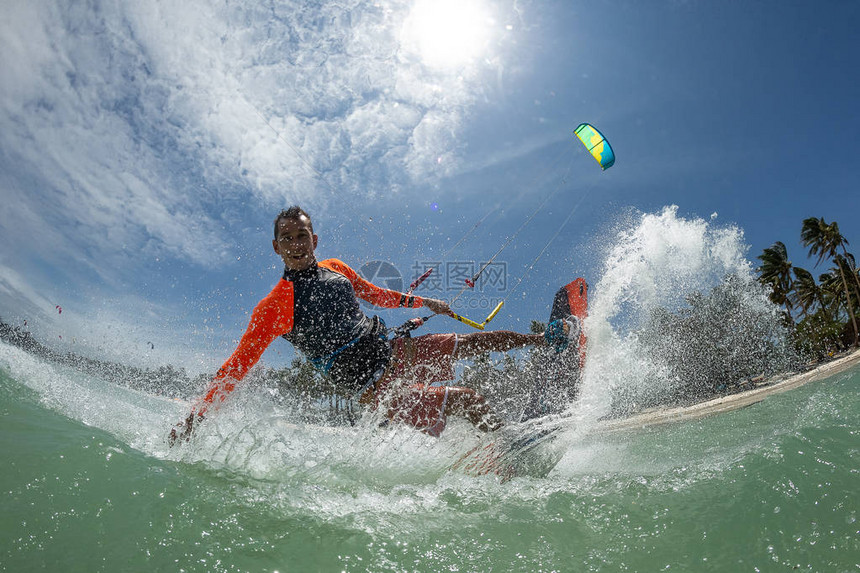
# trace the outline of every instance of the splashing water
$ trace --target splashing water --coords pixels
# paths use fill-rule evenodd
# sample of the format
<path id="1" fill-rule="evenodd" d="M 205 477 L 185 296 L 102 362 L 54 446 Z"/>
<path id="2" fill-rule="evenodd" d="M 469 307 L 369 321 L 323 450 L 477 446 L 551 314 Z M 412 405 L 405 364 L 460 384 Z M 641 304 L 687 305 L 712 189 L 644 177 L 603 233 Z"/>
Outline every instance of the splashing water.
<path id="1" fill-rule="evenodd" d="M 792 361 L 777 308 L 767 300 L 762 288 L 753 277 L 741 230 L 735 227 L 721 227 L 701 219 L 685 219 L 677 215 L 677 206 L 670 206 L 655 214 L 643 214 L 632 228 L 619 233 L 606 258 L 600 279 L 592 290 L 587 330 L 589 336 L 588 357 L 577 414 L 580 420 L 592 421 L 616 411 L 628 412 L 637 408 L 637 402 L 651 406 L 655 398 L 667 398 L 688 380 L 679 380 L 678 362 L 686 361 L 685 373 L 714 378 L 716 369 L 744 370 L 745 365 L 769 374 L 786 368 Z M 679 313 L 701 329 L 697 332 L 683 331 L 677 319 L 664 320 Z M 680 356 L 679 352 L 692 343 L 694 339 L 706 345 Z M 664 318 L 663 328 L 654 326 L 659 312 Z M 619 395 L 630 403 L 619 404 Z M 712 292 L 710 300 L 702 298 Z M 758 350 L 763 342 L 769 346 Z"/>

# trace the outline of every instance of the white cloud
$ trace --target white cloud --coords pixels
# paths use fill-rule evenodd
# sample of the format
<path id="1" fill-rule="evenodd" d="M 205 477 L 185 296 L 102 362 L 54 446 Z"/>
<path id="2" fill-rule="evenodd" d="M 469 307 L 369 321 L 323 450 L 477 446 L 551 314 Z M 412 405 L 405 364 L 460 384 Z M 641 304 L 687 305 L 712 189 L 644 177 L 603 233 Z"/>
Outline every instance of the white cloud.
<path id="1" fill-rule="evenodd" d="M 392 191 L 407 193 L 412 187 L 455 172 L 461 147 L 458 137 L 473 104 L 482 95 L 484 75 L 495 73 L 489 57 L 461 68 L 428 69 L 416 55 L 401 49 L 401 30 L 412 3 L 404 1 L 325 3 L 309 8 L 301 0 L 265 6 L 230 0 L 217 5 L 197 0 L 182 2 L 152 0 L 138 3 L 6 3 L 0 26 L 0 194 L 6 207 L 0 214 L 0 234 L 6 246 L 5 269 L 28 276 L 29 285 L 16 293 L 41 306 L 37 292 L 49 292 L 58 274 L 70 285 L 98 284 L 92 292 L 124 291 L 135 278 L 141 258 L 209 268 L 237 258 L 232 238 L 271 206 L 312 200 L 316 207 Z"/>
<path id="2" fill-rule="evenodd" d="M 54 309 L 56 304 L 36 291 L 22 275 L 14 269 L 0 262 L 0 299 L 4 302 L 3 307 L 9 309 L 17 309 L 14 316 L 4 316 L 3 318 L 13 321 L 22 321 L 37 315 L 41 318 L 46 318 L 50 309 Z M 56 314 L 51 310 L 51 315 Z"/>
<path id="3" fill-rule="evenodd" d="M 86 241 L 74 239 L 62 255 L 75 258 L 87 249 L 109 253 L 118 245 L 154 240 L 161 248 L 189 261 L 203 264 L 207 257 L 193 246 L 200 233 L 222 253 L 227 250 L 211 223 L 220 194 L 247 193 L 265 203 L 303 200 L 324 188 L 371 189 L 445 175 L 438 167 L 438 157 L 445 156 L 448 170 L 455 164 L 458 130 L 479 86 L 479 70 L 428 71 L 416 58 L 400 51 L 400 31 L 410 5 L 405 2 L 326 4 L 309 9 L 299 0 L 270 9 L 235 1 L 216 6 L 206 2 L 152 2 L 97 6 L 74 3 L 59 6 L 19 3 L 10 8 L 0 29 L 2 72 L 2 146 L 8 162 L 38 181 L 41 196 L 28 203 L 30 213 L 40 212 L 32 204 L 54 204 L 87 235 Z M 189 196 L 182 170 L 197 173 L 209 191 Z M 23 189 L 6 186 L 4 194 L 21 193 Z M 322 172 L 326 183 L 321 186 L 315 171 Z"/>
<path id="4" fill-rule="evenodd" d="M 3 194 L 12 197 L 28 216 L 23 221 L 12 212 L 3 217 L 8 242 L 25 246 L 42 235 L 43 253 L 52 253 L 54 260 L 74 260 L 99 267 L 92 255 L 109 256 L 126 247 L 140 246 L 143 229 L 165 249 L 191 261 L 204 262 L 194 248 L 187 222 L 193 220 L 199 205 L 183 201 L 170 187 L 169 142 L 149 140 L 158 134 L 145 114 L 152 99 L 143 76 L 143 57 L 129 43 L 121 28 L 110 29 L 109 14 L 91 20 L 76 7 L 65 8 L 42 5 L 38 13 L 31 7 L 12 11 L 2 31 L 3 74 L 2 83 L 2 145 L 5 175 Z M 36 44 L 33 54 L 19 48 L 50 37 L 48 50 Z M 210 234 L 208 240 L 217 245 L 218 237 Z"/>
<path id="5" fill-rule="evenodd" d="M 152 60 L 154 73 L 167 81 L 170 109 L 183 119 L 183 131 L 176 136 L 185 148 L 203 150 L 210 175 L 243 179 L 262 200 L 306 198 L 313 187 L 314 170 L 322 172 L 330 186 L 358 189 L 367 185 L 397 183 L 439 174 L 431 167 L 438 156 L 455 150 L 455 135 L 480 83 L 474 70 L 432 71 L 400 51 L 400 31 L 410 5 L 401 2 L 377 3 L 325 4 L 309 9 L 301 2 L 280 5 L 272 12 L 238 2 L 215 10 L 209 4 L 161 3 L 158 10 L 140 8 L 135 14 L 141 33 L 135 36 Z M 396 119 L 387 116 L 394 110 Z"/>

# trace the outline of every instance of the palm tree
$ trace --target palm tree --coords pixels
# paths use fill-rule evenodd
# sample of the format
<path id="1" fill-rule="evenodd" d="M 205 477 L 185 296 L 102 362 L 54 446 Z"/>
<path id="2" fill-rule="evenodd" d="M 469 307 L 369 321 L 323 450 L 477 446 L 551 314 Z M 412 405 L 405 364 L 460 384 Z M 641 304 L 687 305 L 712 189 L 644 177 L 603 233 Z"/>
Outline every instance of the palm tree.
<path id="1" fill-rule="evenodd" d="M 824 258 L 830 258 L 837 253 L 838 245 L 834 244 L 833 226 L 825 222 L 824 218 L 817 218 L 811 217 L 803 220 L 801 235 L 801 241 L 804 246 L 809 248 L 809 256 L 817 255 L 818 259 L 815 264 L 816 268 Z M 838 224 L 835 231 L 838 233 Z"/>
<path id="2" fill-rule="evenodd" d="M 792 263 L 788 260 L 786 247 L 783 242 L 777 241 L 772 246 L 765 249 L 758 259 L 762 261 L 762 265 L 757 269 L 760 274 L 760 282 L 771 287 L 772 291 L 768 298 L 777 305 L 785 305 L 787 315 L 790 321 L 794 322 L 791 313 L 792 302 L 789 294 L 792 288 L 792 282 L 791 275 Z"/>
<path id="3" fill-rule="evenodd" d="M 827 302 L 827 306 L 831 307 L 835 310 L 834 314 L 838 314 L 844 294 L 843 286 L 840 277 L 836 274 L 834 269 L 829 272 L 819 275 L 819 283 L 823 297 Z"/>
<path id="4" fill-rule="evenodd" d="M 853 255 L 847 252 L 847 256 L 837 255 L 833 259 L 837 266 L 845 276 L 857 278 L 857 274 L 854 268 Z M 853 299 L 854 305 L 860 303 L 860 291 L 850 278 L 848 281 L 852 288 Z"/>
<path id="5" fill-rule="evenodd" d="M 833 258 L 839 249 L 849 262 L 848 266 L 851 270 L 856 289 L 860 289 L 860 279 L 857 275 L 856 263 L 853 255 L 847 251 L 848 240 L 842 236 L 837 222 L 829 224 L 822 218 L 812 218 L 804 219 L 801 235 L 804 246 L 810 247 L 810 255 L 817 254 L 819 258 L 816 267 L 824 257 Z"/>
<path id="6" fill-rule="evenodd" d="M 841 247 L 844 254 L 848 254 L 846 248 L 847 240 L 840 234 L 837 222 L 828 225 L 823 218 L 810 218 L 804 219 L 801 234 L 802 245 L 809 248 L 809 256 L 818 255 L 816 266 L 825 258 L 833 259 L 839 255 L 838 251 Z M 849 285 L 843 265 L 837 260 L 837 265 L 844 290 L 849 316 L 851 320 L 854 333 L 854 347 L 860 346 L 860 337 L 849 289 Z M 855 274 L 852 270 L 849 274 Z"/>
<path id="7" fill-rule="evenodd" d="M 854 284 L 853 285 L 855 293 L 860 300 L 860 274 L 858 274 L 858 270 L 856 265 L 856 261 L 853 255 L 843 248 L 843 253 L 845 260 L 848 274 L 853 277 Z"/>
<path id="8" fill-rule="evenodd" d="M 793 272 L 795 276 L 791 297 L 794 304 L 800 307 L 802 313 L 805 317 L 813 313 L 809 311 L 817 305 L 829 320 L 829 315 L 822 288 L 817 284 L 812 274 L 808 271 L 800 267 L 794 267 Z"/>

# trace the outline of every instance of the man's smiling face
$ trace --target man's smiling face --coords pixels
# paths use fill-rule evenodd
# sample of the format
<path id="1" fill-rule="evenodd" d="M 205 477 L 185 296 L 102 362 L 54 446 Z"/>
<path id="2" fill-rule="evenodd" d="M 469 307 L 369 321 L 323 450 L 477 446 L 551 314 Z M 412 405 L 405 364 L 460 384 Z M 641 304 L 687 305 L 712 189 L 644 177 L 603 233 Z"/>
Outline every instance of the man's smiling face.
<path id="1" fill-rule="evenodd" d="M 314 251 L 316 247 L 318 238 L 313 232 L 310 220 L 303 216 L 296 218 L 283 218 L 278 221 L 278 232 L 277 239 L 273 241 L 273 247 L 276 253 L 280 255 L 288 269 L 294 271 L 304 270 L 312 266 L 315 262 Z"/>

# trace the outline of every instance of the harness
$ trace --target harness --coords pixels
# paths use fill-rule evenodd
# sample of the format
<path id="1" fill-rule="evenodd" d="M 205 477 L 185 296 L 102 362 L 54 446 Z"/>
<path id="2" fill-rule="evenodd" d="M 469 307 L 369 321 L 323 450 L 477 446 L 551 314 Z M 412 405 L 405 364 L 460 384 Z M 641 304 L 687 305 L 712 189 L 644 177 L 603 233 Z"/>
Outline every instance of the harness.
<path id="1" fill-rule="evenodd" d="M 369 387 L 379 381 L 387 368 L 391 354 L 391 342 L 399 338 L 407 338 L 411 336 L 411 331 L 424 324 L 431 317 L 413 318 L 396 328 L 388 328 L 383 320 L 377 316 L 372 316 L 370 329 L 325 356 L 308 359 L 317 371 L 332 378 L 336 383 L 356 394 L 361 394 Z"/>
<path id="2" fill-rule="evenodd" d="M 333 367 L 338 356 L 348 349 L 375 333 L 378 338 L 387 342 L 387 334 L 389 330 L 382 319 L 377 316 L 371 318 L 371 326 L 369 331 L 356 337 L 327 355 L 309 359 L 312 365 L 322 374 L 328 375 Z"/>
<path id="3" fill-rule="evenodd" d="M 310 359 L 315 368 L 332 380 L 336 386 L 351 394 L 362 392 L 379 380 L 389 364 L 392 351 L 387 335 L 388 331 L 383 321 L 379 317 L 375 316 L 370 319 L 370 325 L 363 333 L 326 355 Z"/>

